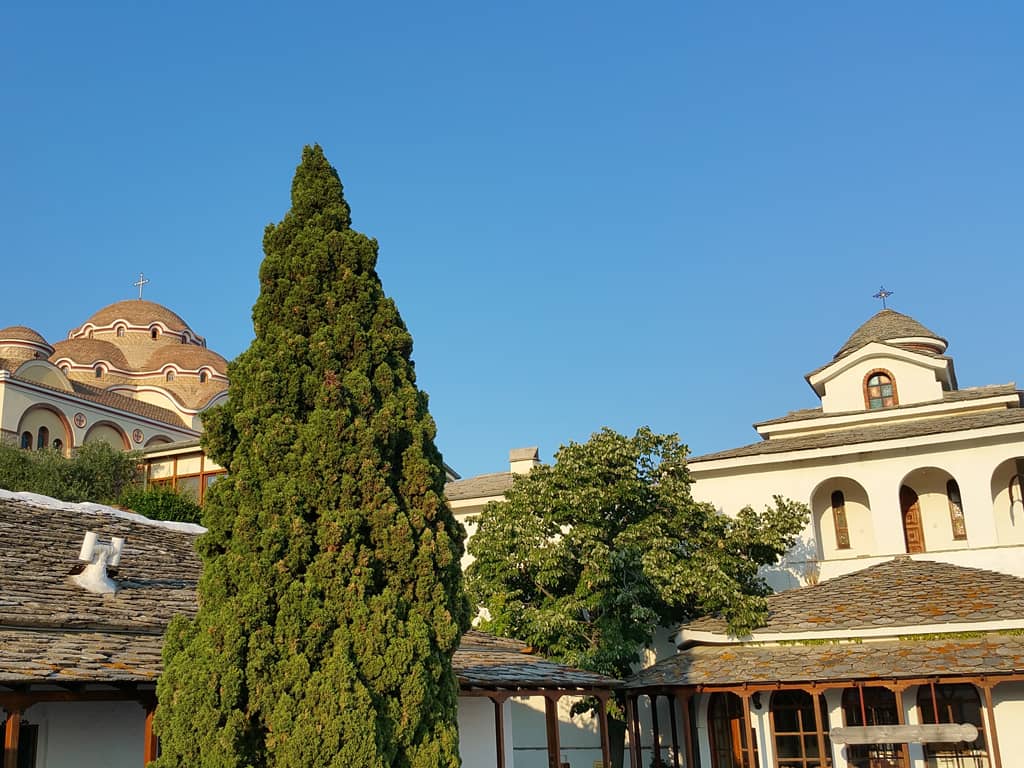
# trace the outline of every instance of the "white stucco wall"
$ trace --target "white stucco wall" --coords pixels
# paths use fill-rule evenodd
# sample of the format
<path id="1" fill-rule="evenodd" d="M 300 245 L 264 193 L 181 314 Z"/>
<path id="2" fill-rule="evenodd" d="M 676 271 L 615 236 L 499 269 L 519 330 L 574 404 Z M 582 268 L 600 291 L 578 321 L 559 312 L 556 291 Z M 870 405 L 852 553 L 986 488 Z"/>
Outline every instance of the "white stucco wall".
<path id="1" fill-rule="evenodd" d="M 139 768 L 143 762 L 145 712 L 136 702 L 88 702 L 84 703 L 57 703 L 37 704 L 27 709 L 23 716 L 28 722 L 39 725 L 37 768 Z"/>
<path id="2" fill-rule="evenodd" d="M 484 697 L 460 697 L 458 708 L 458 721 L 460 740 L 460 755 L 463 766 L 478 768 L 491 768 L 497 765 L 497 752 L 494 705 L 491 699 Z M 508 768 L 513 766 L 511 702 L 507 701 L 501 706 L 505 733 L 505 761 Z"/>

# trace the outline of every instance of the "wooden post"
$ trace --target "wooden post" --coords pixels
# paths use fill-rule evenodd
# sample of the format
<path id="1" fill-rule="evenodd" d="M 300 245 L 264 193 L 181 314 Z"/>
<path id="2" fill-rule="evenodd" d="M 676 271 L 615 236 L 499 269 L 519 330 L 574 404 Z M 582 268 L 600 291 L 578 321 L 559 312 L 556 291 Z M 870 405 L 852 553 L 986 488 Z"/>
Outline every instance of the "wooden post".
<path id="1" fill-rule="evenodd" d="M 823 702 L 822 695 L 815 691 L 811 693 L 814 706 L 815 721 L 819 754 L 819 759 L 824 765 L 827 757 L 827 764 L 831 765 L 833 761 L 831 755 L 826 752 L 823 724 L 821 716 L 821 705 Z"/>
<path id="2" fill-rule="evenodd" d="M 668 703 L 670 722 L 672 745 L 672 764 L 673 768 L 680 768 L 678 759 L 679 749 L 679 745 L 676 713 L 675 704 L 675 697 L 671 695 L 666 696 Z"/>
<path id="3" fill-rule="evenodd" d="M 630 764 L 630 768 L 642 768 L 641 763 L 639 738 L 639 734 L 636 724 L 636 712 L 635 697 L 628 695 L 625 697 L 626 705 L 627 732 L 629 736 Z"/>
<path id="4" fill-rule="evenodd" d="M 660 729 L 657 708 L 657 694 L 648 694 L 648 698 L 651 708 L 652 736 L 652 747 L 654 755 L 653 763 L 656 768 L 661 768 L 660 763 L 661 754 Z"/>
<path id="5" fill-rule="evenodd" d="M 690 703 L 692 700 L 692 695 L 685 695 L 679 694 L 684 735 L 685 763 L 685 768 L 694 768 L 695 764 L 690 711 Z"/>
<path id="6" fill-rule="evenodd" d="M 602 755 L 603 768 L 611 768 L 611 755 L 608 725 L 607 704 L 607 694 L 598 696 L 599 706 L 599 724 Z M 498 767 L 503 768 L 503 766 Z"/>
<path id="7" fill-rule="evenodd" d="M 982 681 L 982 688 L 985 698 L 985 705 L 988 722 L 988 727 L 986 730 L 986 738 L 994 768 L 1002 768 L 993 706 L 991 692 L 992 685 L 987 681 Z"/>
<path id="8" fill-rule="evenodd" d="M 545 694 L 545 711 L 546 717 L 547 739 L 548 762 L 549 768 L 560 768 L 560 754 L 559 723 L 557 707 L 558 696 L 553 697 Z"/>
<path id="9" fill-rule="evenodd" d="M 903 700 L 902 696 L 903 690 L 902 686 L 897 685 L 892 687 L 896 704 L 897 722 L 900 726 L 905 724 L 905 720 L 903 708 Z M 904 768 L 910 768 L 909 745 L 905 743 L 901 743 L 900 747 L 901 751 L 901 762 Z"/>
<path id="10" fill-rule="evenodd" d="M 505 734 L 504 729 L 503 706 L 504 701 L 502 697 L 494 696 L 490 697 L 494 707 L 495 723 L 496 757 L 496 768 L 506 768 L 505 755 Z"/>
<path id="11" fill-rule="evenodd" d="M 751 768 L 755 768 L 756 764 L 756 758 L 754 748 L 754 736 L 750 714 L 751 696 L 749 692 L 744 690 L 742 698 L 744 719 L 745 736 L 744 740 L 747 746 L 747 765 Z"/>
<path id="12" fill-rule="evenodd" d="M 7 717 L 4 729 L 4 751 L 3 768 L 17 768 L 20 730 L 21 723 L 22 711 L 13 709 L 7 709 Z"/>
<path id="13" fill-rule="evenodd" d="M 143 766 L 147 765 L 158 757 L 158 741 L 156 736 L 153 731 L 153 719 L 156 707 L 156 703 L 152 701 L 143 703 L 145 711 L 144 738 L 144 749 Z"/>

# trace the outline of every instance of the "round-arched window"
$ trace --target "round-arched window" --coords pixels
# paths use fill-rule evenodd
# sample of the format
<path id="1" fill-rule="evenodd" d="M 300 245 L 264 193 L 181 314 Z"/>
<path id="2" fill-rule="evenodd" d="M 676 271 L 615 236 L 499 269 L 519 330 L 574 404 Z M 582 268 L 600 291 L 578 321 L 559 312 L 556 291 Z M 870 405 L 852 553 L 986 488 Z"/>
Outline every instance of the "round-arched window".
<path id="1" fill-rule="evenodd" d="M 168 370 L 165 375 L 165 379 L 167 382 L 171 382 L 175 380 L 175 372 L 172 370 Z"/>
<path id="2" fill-rule="evenodd" d="M 893 406 L 897 404 L 893 379 L 887 374 L 879 372 L 871 375 L 868 379 L 866 385 L 866 397 L 869 409 L 878 409 Z"/>

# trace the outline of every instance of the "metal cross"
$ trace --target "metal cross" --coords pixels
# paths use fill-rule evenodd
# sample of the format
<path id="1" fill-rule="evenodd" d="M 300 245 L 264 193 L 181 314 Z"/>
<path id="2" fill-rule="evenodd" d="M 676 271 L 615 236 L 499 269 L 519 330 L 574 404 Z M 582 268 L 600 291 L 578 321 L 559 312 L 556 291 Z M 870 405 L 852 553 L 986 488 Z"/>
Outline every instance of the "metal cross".
<path id="1" fill-rule="evenodd" d="M 873 295 L 873 298 L 882 300 L 883 305 L 883 309 L 887 308 L 886 304 L 886 300 L 889 296 L 893 295 L 893 292 L 886 290 L 883 285 L 877 293 Z"/>
<path id="2" fill-rule="evenodd" d="M 139 279 L 132 284 L 137 287 L 139 292 L 139 300 L 143 299 L 143 287 L 150 282 L 149 280 L 144 278 L 144 274 L 140 271 Z"/>

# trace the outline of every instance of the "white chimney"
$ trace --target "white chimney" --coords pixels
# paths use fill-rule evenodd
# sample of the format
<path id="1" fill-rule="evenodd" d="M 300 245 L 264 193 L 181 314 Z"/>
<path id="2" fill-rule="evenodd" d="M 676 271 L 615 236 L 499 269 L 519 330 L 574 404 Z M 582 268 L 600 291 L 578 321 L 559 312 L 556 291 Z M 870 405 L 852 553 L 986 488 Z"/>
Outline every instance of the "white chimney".
<path id="1" fill-rule="evenodd" d="M 537 446 L 512 449 L 509 454 L 510 470 L 511 474 L 528 474 L 533 467 L 540 465 L 539 454 L 539 450 Z"/>
<path id="2" fill-rule="evenodd" d="M 107 567 L 115 567 L 119 564 L 125 539 L 121 537 L 112 537 L 110 544 L 97 544 L 98 535 L 94 532 L 86 532 L 78 559 L 87 563 L 82 572 L 72 576 L 72 580 L 78 585 L 88 591 L 99 594 L 115 593 L 118 589 L 117 583 L 110 578 L 107 572 Z"/>

